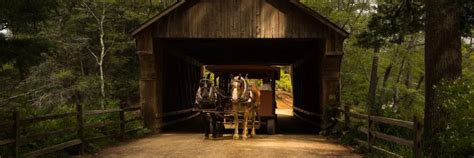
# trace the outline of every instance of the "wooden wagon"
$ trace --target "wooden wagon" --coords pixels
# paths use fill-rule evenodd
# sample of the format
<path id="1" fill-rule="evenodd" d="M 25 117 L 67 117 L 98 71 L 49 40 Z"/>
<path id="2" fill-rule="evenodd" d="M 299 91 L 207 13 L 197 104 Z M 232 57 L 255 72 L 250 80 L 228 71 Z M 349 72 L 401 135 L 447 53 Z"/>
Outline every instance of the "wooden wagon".
<path id="1" fill-rule="evenodd" d="M 249 65 L 220 65 L 218 66 L 206 66 L 206 69 L 215 74 L 214 82 L 219 89 L 224 91 L 228 94 L 230 94 L 230 89 L 229 85 L 230 79 L 231 74 L 238 75 L 238 74 L 247 75 L 249 79 L 257 79 L 262 81 L 262 85 L 258 85 L 261 93 L 260 99 L 261 103 L 258 111 L 257 126 L 257 130 L 264 126 L 268 134 L 275 134 L 276 118 L 275 110 L 276 106 L 275 93 L 275 81 L 280 79 L 280 68 L 271 66 Z M 233 115 L 231 112 L 231 106 L 228 104 L 221 115 L 224 119 L 223 121 L 226 129 L 232 129 L 236 128 L 233 122 Z"/>

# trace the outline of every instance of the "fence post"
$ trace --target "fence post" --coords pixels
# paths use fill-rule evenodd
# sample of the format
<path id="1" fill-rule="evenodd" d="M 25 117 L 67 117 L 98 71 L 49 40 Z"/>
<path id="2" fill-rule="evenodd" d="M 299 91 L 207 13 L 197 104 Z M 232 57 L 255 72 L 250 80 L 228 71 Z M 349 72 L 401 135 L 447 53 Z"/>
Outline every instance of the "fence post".
<path id="1" fill-rule="evenodd" d="M 20 140 L 20 114 L 17 108 L 15 108 L 13 113 L 14 125 L 14 131 L 15 141 L 13 149 L 13 157 L 18 158 L 16 157 L 20 157 L 19 153 L 20 143 L 21 143 Z"/>
<path id="2" fill-rule="evenodd" d="M 124 139 L 125 129 L 125 118 L 124 109 L 124 105 L 122 104 L 120 104 L 120 111 L 119 113 L 120 117 L 119 115 L 120 119 L 120 139 L 124 140 L 122 139 Z"/>
<path id="3" fill-rule="evenodd" d="M 371 118 L 369 113 L 367 116 L 368 121 L 367 134 L 367 141 L 369 153 L 371 150 L 373 141 L 372 136 L 372 128 L 373 120 L 372 122 Z"/>
<path id="4" fill-rule="evenodd" d="M 415 137 L 414 140 L 413 152 L 414 156 L 412 157 L 417 158 L 421 158 L 422 156 L 421 142 L 422 132 L 421 124 L 415 115 L 413 118 L 415 134 L 414 137 Z"/>
<path id="5" fill-rule="evenodd" d="M 350 121 L 349 113 L 350 111 L 350 107 L 348 105 L 344 105 L 344 120 L 345 128 L 348 129 L 349 129 Z"/>
<path id="6" fill-rule="evenodd" d="M 76 103 L 77 121 L 77 131 L 78 137 L 81 141 L 81 144 L 79 146 L 79 154 L 81 154 L 81 156 L 84 152 L 84 148 L 86 141 L 84 138 L 83 115 L 83 108 L 81 103 L 80 105 L 79 96 L 76 96 Z"/>

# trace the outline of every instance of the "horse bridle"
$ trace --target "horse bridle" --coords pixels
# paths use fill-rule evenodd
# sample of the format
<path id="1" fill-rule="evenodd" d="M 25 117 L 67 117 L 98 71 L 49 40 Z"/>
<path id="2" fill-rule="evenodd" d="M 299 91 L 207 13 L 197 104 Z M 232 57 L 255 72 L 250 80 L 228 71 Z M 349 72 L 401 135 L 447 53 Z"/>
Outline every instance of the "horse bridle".
<path id="1" fill-rule="evenodd" d="M 209 96 L 211 96 L 213 91 L 213 89 L 214 89 L 212 84 L 210 84 L 209 87 Z M 202 79 L 198 82 L 200 83 L 204 81 L 207 82 L 211 83 L 213 82 L 209 79 L 205 78 L 203 79 Z M 203 84 L 206 85 L 207 85 L 207 83 Z M 201 89 L 201 86 L 200 87 Z"/>
<path id="2" fill-rule="evenodd" d="M 250 98 L 246 98 L 246 94 L 248 93 L 252 93 L 251 92 L 248 85 L 247 81 L 243 78 L 238 79 L 239 81 L 243 86 L 244 89 L 241 95 L 238 100 L 238 102 L 245 102 Z M 237 80 L 237 79 L 233 79 L 233 80 Z M 250 95 L 249 97 L 251 97 Z"/>

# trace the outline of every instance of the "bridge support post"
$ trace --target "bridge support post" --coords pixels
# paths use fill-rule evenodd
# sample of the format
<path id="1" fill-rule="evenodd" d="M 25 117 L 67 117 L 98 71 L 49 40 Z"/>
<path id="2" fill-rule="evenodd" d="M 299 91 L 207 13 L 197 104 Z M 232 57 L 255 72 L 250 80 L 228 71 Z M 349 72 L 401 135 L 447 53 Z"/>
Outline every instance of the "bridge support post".
<path id="1" fill-rule="evenodd" d="M 162 106 L 162 96 L 160 95 L 162 91 L 162 74 L 162 67 L 163 49 L 160 47 L 154 50 L 154 41 L 151 30 L 146 30 L 137 35 L 138 37 L 136 41 L 137 52 L 140 62 L 140 80 L 139 84 L 140 94 L 140 104 L 142 107 L 142 112 L 144 123 L 145 128 L 149 129 L 153 132 L 157 132 L 157 128 L 161 119 L 159 121 L 156 117 L 161 110 Z"/>

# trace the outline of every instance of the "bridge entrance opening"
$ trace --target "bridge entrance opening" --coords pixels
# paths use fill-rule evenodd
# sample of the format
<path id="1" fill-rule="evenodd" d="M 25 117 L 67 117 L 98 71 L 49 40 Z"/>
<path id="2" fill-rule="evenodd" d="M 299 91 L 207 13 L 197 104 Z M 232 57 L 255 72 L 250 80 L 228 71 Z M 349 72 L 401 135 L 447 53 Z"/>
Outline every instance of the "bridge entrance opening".
<path id="1" fill-rule="evenodd" d="M 156 88 L 162 102 L 158 102 L 158 109 L 164 114 L 193 108 L 195 94 L 198 87 L 198 82 L 206 68 L 216 76 L 222 78 L 216 82 L 224 83 L 229 81 L 230 74 L 249 74 L 251 78 L 258 79 L 262 87 L 265 82 L 270 85 L 271 99 L 270 107 L 260 107 L 264 108 L 271 108 L 269 114 L 263 113 L 266 117 L 272 118 L 268 115 L 274 115 L 273 126 L 276 126 L 276 133 L 292 131 L 297 132 L 298 130 L 283 129 L 279 127 L 281 123 L 289 125 L 295 124 L 294 120 L 280 122 L 278 118 L 282 117 L 288 119 L 299 117 L 313 124 L 296 121 L 299 126 L 312 126 L 311 131 L 317 131 L 321 122 L 320 115 L 322 115 L 321 96 L 321 66 L 324 53 L 324 42 L 320 39 L 224 39 L 154 39 L 154 54 L 158 79 L 162 81 Z M 275 90 L 275 81 L 280 79 L 280 70 L 282 66 L 287 66 L 290 75 L 292 88 L 291 92 L 279 92 L 277 97 Z M 191 116 L 192 111 L 187 112 L 168 117 L 158 118 L 158 122 L 168 122 Z M 270 123 L 265 119 L 265 127 Z M 226 85 L 218 88 L 226 89 Z M 282 100 L 278 100 L 280 96 L 285 98 Z M 268 132 L 269 128 L 262 131 Z M 280 106 L 280 110 L 275 111 Z"/>

